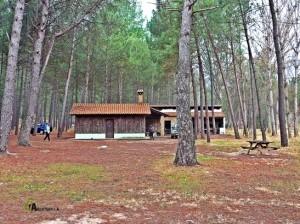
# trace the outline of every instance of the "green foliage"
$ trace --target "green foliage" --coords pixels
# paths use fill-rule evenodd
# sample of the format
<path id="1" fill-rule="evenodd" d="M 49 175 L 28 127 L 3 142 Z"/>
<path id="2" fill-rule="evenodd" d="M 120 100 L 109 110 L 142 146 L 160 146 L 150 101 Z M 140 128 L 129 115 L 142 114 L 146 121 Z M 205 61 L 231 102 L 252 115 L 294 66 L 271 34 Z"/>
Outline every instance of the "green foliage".
<path id="1" fill-rule="evenodd" d="M 143 20 L 141 12 L 134 1 L 121 1 L 117 0 L 106 4 L 105 9 L 101 11 L 91 19 L 91 23 L 85 28 L 78 31 L 78 37 L 75 55 L 76 66 L 74 70 L 76 82 L 81 83 L 81 89 L 85 80 L 88 45 L 92 48 L 91 67 L 91 75 L 94 85 L 98 85 L 98 90 L 95 95 L 95 101 L 100 102 L 106 101 L 105 96 L 108 87 L 106 83 L 109 83 L 112 93 L 113 102 L 118 102 L 118 91 L 120 79 L 123 79 L 124 98 L 123 102 L 129 102 L 135 99 L 136 89 L 137 87 L 141 88 L 147 84 L 156 70 L 156 66 L 152 59 L 146 38 L 146 32 L 143 26 Z M 60 66 L 62 59 L 58 59 L 58 63 L 54 64 L 56 71 L 57 74 L 57 69 L 62 70 Z M 56 47 L 62 50 L 67 43 L 62 43 L 62 46 Z M 61 57 L 65 57 L 65 53 L 68 47 L 63 51 Z M 76 95 L 80 95 L 80 89 L 76 90 Z"/>
<path id="2" fill-rule="evenodd" d="M 178 49 L 177 44 L 179 35 L 180 27 L 180 19 L 179 14 L 170 12 L 164 9 L 154 13 L 152 20 L 148 24 L 147 26 L 151 34 L 148 39 L 149 44 L 152 51 L 152 57 L 154 61 L 158 63 L 162 72 L 167 73 L 176 73 L 176 68 Z"/>

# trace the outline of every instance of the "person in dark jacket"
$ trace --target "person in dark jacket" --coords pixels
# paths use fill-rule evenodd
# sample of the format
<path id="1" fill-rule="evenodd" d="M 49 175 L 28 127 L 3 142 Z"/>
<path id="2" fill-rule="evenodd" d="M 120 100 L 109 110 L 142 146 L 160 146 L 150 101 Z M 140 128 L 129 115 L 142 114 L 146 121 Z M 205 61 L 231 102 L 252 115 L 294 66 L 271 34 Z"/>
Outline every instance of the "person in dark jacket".
<path id="1" fill-rule="evenodd" d="M 45 131 L 46 137 L 45 135 L 44 142 L 47 138 L 48 140 L 49 142 L 50 140 L 50 134 L 51 130 L 50 132 L 50 127 L 48 123 L 46 123 Z"/>

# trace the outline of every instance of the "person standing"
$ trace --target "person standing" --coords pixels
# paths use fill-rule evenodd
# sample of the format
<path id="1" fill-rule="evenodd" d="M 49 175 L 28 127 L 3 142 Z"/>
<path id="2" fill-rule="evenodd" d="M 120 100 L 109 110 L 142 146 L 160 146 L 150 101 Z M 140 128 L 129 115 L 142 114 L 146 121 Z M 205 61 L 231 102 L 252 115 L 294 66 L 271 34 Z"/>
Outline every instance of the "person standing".
<path id="1" fill-rule="evenodd" d="M 44 142 L 47 138 L 49 142 L 50 140 L 50 127 L 48 123 L 46 123 L 45 127 L 46 125 L 45 129 L 46 137 L 45 135 Z"/>
<path id="2" fill-rule="evenodd" d="M 155 133 L 154 127 L 152 124 L 149 129 L 149 135 L 151 140 L 154 140 L 154 131 Z"/>

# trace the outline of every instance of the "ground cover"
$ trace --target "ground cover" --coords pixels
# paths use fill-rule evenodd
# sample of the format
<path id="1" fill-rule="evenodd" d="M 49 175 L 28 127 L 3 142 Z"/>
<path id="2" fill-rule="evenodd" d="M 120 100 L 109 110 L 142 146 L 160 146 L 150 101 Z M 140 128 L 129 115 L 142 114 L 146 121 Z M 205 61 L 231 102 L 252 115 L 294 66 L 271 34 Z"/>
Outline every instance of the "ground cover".
<path id="1" fill-rule="evenodd" d="M 176 140 L 165 138 L 161 138 L 154 141 L 140 140 L 100 141 L 75 141 L 71 135 L 59 140 L 55 138 L 49 143 L 42 140 L 42 136 L 32 137 L 33 148 L 24 148 L 16 145 L 16 137 L 11 135 L 10 144 L 10 151 L 11 155 L 0 157 L 0 164 L 2 168 L 0 172 L 0 223 L 299 223 L 300 217 L 300 145 L 298 139 L 291 140 L 291 146 L 287 149 L 280 149 L 276 154 L 268 155 L 253 154 L 249 156 L 245 155 L 236 155 L 232 156 L 231 152 L 238 152 L 241 145 L 245 144 L 246 139 L 236 141 L 230 136 L 214 136 L 210 145 L 201 140 L 197 140 L 197 150 L 200 166 L 186 168 L 176 167 L 172 164 L 176 146 Z M 41 208 L 59 208 L 59 210 L 49 210 L 30 212 L 27 206 L 34 201 Z M 228 152 L 230 156 L 219 155 L 214 152 Z M 274 144 L 278 144 L 278 138 L 273 138 Z"/>

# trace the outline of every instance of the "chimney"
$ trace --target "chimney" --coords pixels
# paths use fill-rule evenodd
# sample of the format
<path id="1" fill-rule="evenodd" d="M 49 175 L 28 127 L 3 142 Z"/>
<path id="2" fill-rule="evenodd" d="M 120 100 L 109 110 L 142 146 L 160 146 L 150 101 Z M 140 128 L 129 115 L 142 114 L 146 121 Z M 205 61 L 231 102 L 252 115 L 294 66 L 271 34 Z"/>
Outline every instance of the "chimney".
<path id="1" fill-rule="evenodd" d="M 144 93 L 143 89 L 139 89 L 137 90 L 138 98 L 138 103 L 140 104 L 144 103 Z"/>

